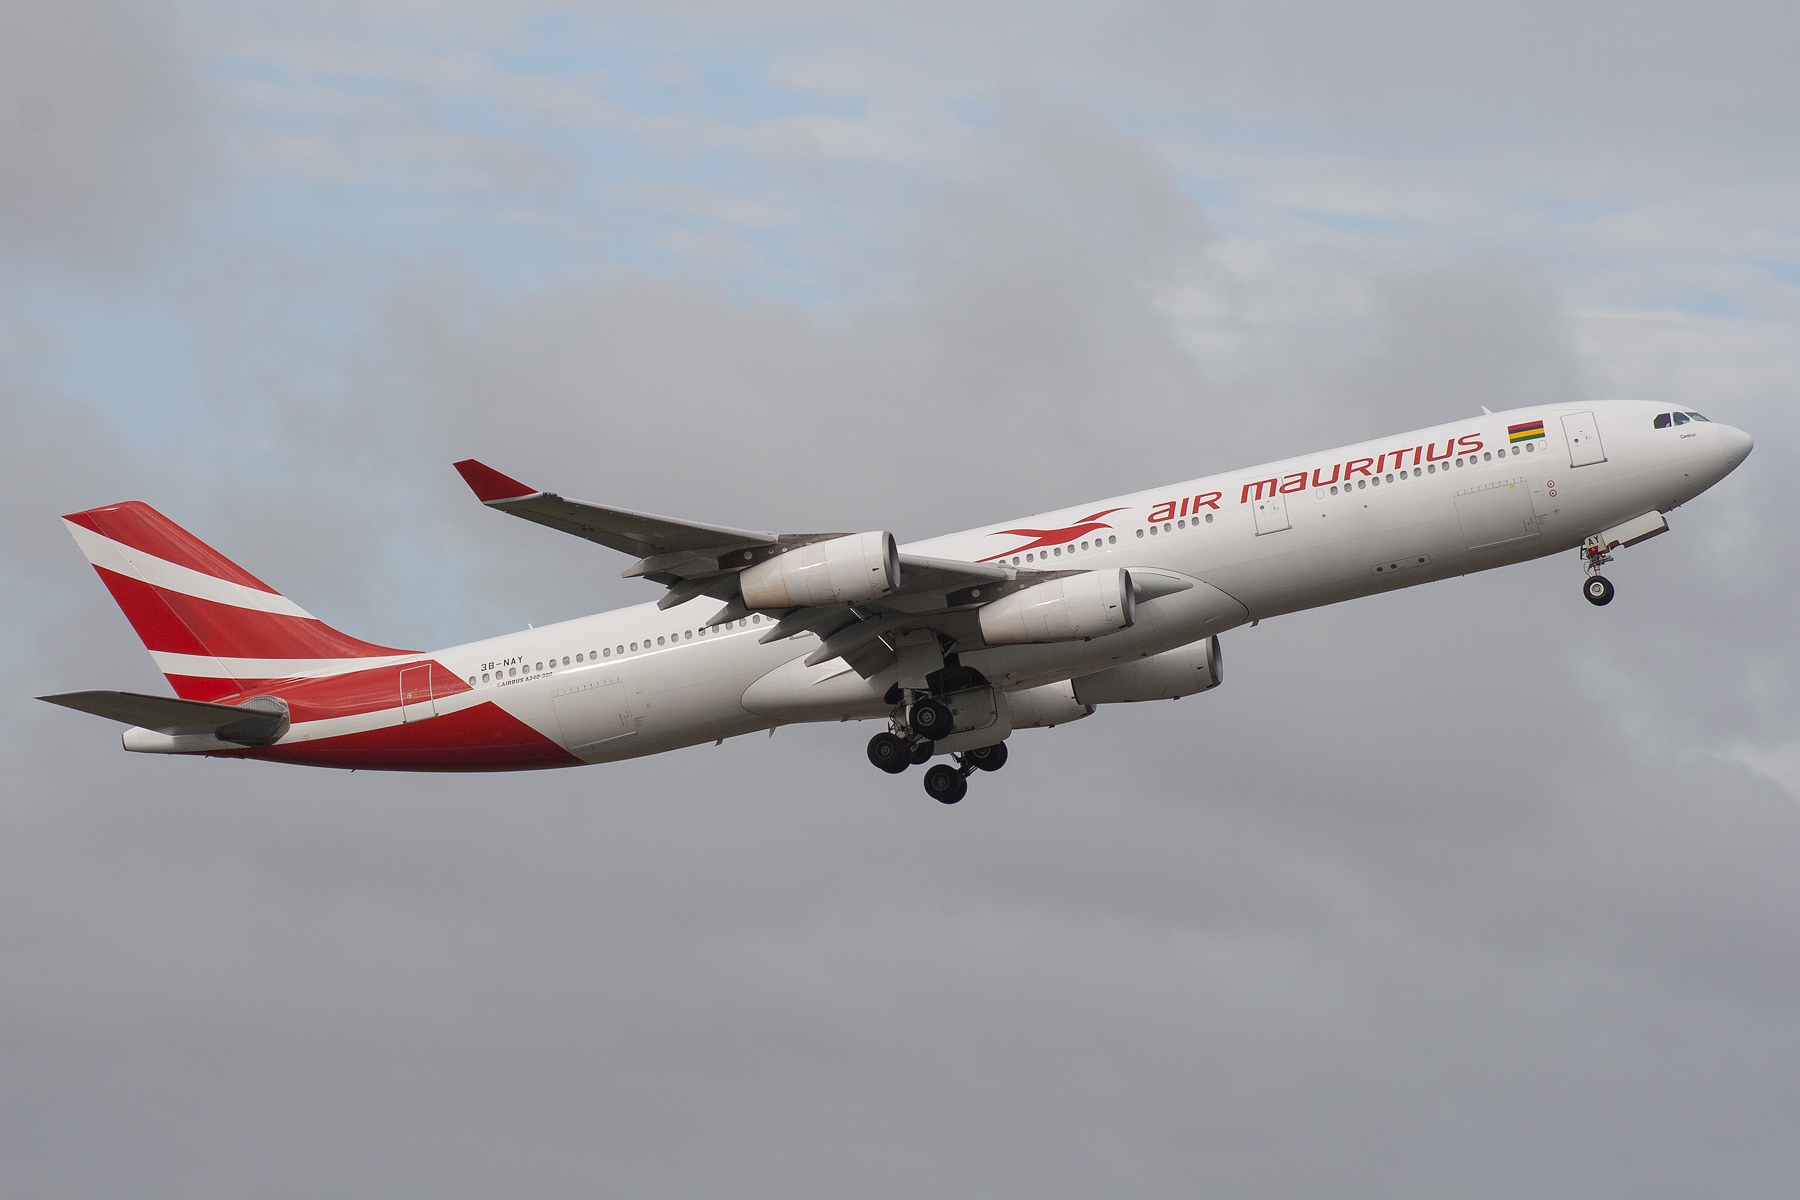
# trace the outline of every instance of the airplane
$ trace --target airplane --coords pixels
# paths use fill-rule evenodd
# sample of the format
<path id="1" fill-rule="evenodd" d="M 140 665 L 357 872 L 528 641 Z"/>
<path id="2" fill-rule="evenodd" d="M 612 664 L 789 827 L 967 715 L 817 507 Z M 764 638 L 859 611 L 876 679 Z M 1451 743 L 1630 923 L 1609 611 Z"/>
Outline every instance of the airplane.
<path id="1" fill-rule="evenodd" d="M 579 501 L 529 486 L 473 459 L 454 464 L 482 504 L 633 556 L 623 575 L 663 586 L 659 600 L 427 653 L 371 644 L 335 630 L 144 503 L 128 502 L 67 515 L 64 522 L 177 694 L 173 697 L 90 690 L 39 699 L 125 723 L 124 749 L 369 770 L 500 771 L 576 766 L 640 757 L 802 722 L 886 721 L 866 746 L 870 763 L 891 774 L 925 763 L 924 790 L 945 805 L 963 800 L 972 773 L 1002 768 L 1013 732 L 1082 720 L 1103 706 L 1180 698 L 1217 688 L 1224 678 L 1220 634 L 1270 617 L 1578 550 L 1587 601 L 1606 606 L 1615 588 L 1599 571 L 1617 551 L 1668 531 L 1666 515 L 1731 473 L 1753 449 L 1749 434 L 1696 413 L 1633 400 L 1513 409 L 899 546 L 891 532 L 785 534 L 690 522 Z"/>

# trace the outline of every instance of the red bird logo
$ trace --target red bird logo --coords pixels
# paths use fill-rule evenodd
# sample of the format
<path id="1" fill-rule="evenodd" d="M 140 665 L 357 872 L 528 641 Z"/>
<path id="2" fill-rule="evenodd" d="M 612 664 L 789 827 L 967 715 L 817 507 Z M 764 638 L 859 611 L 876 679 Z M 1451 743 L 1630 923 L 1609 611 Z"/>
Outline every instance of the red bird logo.
<path id="1" fill-rule="evenodd" d="M 1077 524 L 1063 528 L 1047 530 L 1022 528 L 996 531 L 989 536 L 1012 535 L 1036 539 L 1029 543 L 978 561 L 986 562 L 1037 549 L 1069 543 L 1086 535 L 1097 529 L 1113 528 L 1098 519 L 1125 509 L 1113 508 L 1096 513 L 1084 518 Z"/>

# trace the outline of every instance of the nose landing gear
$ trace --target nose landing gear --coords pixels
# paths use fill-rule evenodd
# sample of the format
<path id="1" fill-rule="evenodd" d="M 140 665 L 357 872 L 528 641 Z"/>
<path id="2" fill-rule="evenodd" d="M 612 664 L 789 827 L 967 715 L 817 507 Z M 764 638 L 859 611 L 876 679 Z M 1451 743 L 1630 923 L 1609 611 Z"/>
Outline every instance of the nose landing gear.
<path id="1" fill-rule="evenodd" d="M 1588 602 L 1596 606 L 1604 606 L 1612 601 L 1615 593 L 1614 584 L 1599 574 L 1601 565 L 1614 561 L 1601 537 L 1597 536 L 1588 539 L 1581 548 L 1583 564 L 1588 577 L 1583 585 L 1583 595 Z"/>

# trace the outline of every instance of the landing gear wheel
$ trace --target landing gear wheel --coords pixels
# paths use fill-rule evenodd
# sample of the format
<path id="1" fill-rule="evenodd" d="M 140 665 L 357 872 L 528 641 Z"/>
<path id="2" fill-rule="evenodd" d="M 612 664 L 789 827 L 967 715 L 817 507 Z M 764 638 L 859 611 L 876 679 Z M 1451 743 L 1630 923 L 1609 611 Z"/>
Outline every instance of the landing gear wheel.
<path id="1" fill-rule="evenodd" d="M 943 804 L 952 805 L 963 799 L 967 791 L 967 782 L 962 773 L 948 764 L 940 764 L 931 768 L 925 775 L 924 786 L 929 795 Z"/>
<path id="2" fill-rule="evenodd" d="M 1000 770 L 1006 763 L 1008 756 L 1008 750 L 1005 743 L 998 743 L 994 745 L 968 751 L 963 756 L 968 763 L 978 769 L 991 772 Z"/>
<path id="3" fill-rule="evenodd" d="M 1583 593 L 1588 602 L 1596 606 L 1604 606 L 1613 599 L 1615 592 L 1614 584 L 1602 576 L 1594 575 L 1583 584 Z"/>
<path id="4" fill-rule="evenodd" d="M 917 735 L 928 740 L 934 740 L 949 733 L 953 723 L 953 717 L 948 707 L 936 700 L 924 699 L 913 704 L 909 713 L 908 724 Z"/>
<path id="5" fill-rule="evenodd" d="M 878 768 L 891 774 L 904 772 L 910 764 L 910 748 L 905 740 L 892 733 L 883 732 L 875 735 L 870 739 L 867 750 L 869 761 Z"/>
<path id="6" fill-rule="evenodd" d="M 915 765 L 922 765 L 930 760 L 935 751 L 933 742 L 929 740 L 919 740 L 912 743 L 910 747 L 910 764 Z"/>

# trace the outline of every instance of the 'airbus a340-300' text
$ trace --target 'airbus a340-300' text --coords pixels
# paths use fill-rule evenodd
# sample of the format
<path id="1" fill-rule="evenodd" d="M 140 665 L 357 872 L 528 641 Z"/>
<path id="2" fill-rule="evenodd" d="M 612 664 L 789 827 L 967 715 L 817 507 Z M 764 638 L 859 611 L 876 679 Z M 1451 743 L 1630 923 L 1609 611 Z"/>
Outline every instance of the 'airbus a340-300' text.
<path id="1" fill-rule="evenodd" d="M 176 697 L 89 690 L 42 699 L 125 723 L 125 749 L 360 769 L 491 771 L 573 766 L 637 757 L 799 722 L 886 721 L 866 747 L 872 764 L 894 774 L 927 763 L 925 790 L 944 804 L 961 800 L 973 771 L 1000 769 L 1014 731 L 1080 721 L 1101 706 L 1181 698 L 1222 682 L 1220 633 L 1276 615 L 1577 550 L 1586 600 L 1605 606 L 1615 591 L 1599 570 L 1618 551 L 1668 530 L 1665 515 L 1721 480 L 1751 452 L 1749 435 L 1694 413 L 1629 400 L 1500 413 L 899 546 L 889 532 L 783 534 L 684 521 L 567 499 L 523 484 L 473 459 L 455 465 L 483 504 L 633 556 L 625 572 L 666 589 L 652 602 L 428 653 L 377 645 L 338 632 L 144 503 L 128 502 L 67 515 L 66 525 L 171 684 Z"/>

